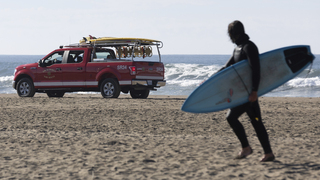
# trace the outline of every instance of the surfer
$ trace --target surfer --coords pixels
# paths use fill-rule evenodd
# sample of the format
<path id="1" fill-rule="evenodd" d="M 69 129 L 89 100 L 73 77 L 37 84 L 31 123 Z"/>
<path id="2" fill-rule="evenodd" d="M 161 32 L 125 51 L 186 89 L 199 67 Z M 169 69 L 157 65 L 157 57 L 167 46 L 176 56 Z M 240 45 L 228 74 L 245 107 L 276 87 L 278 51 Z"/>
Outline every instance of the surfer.
<path id="1" fill-rule="evenodd" d="M 243 24 L 239 21 L 235 21 L 230 23 L 228 27 L 228 33 L 231 40 L 236 46 L 234 50 L 233 54 L 229 60 L 226 64 L 221 70 L 242 60 L 247 59 L 250 65 L 252 73 L 252 89 L 248 89 L 249 98 L 249 102 L 230 109 L 227 114 L 227 120 L 229 124 L 233 130 L 240 141 L 242 146 L 242 149 L 236 157 L 236 159 L 242 159 L 253 153 L 253 151 L 249 143 L 243 126 L 238 119 L 245 111 L 249 117 L 264 151 L 264 155 L 260 162 L 273 161 L 275 158 L 270 145 L 268 134 L 262 121 L 257 92 L 258 90 L 260 79 L 260 71 L 259 52 L 257 46 L 253 42 L 249 40 L 249 36 L 245 32 Z"/>

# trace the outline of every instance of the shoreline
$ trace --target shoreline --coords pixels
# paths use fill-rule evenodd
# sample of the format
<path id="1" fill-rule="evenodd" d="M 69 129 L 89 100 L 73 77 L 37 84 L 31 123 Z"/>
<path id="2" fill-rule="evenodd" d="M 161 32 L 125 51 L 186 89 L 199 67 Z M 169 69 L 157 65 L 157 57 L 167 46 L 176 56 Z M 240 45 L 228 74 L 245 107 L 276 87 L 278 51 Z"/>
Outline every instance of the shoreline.
<path id="1" fill-rule="evenodd" d="M 189 96 L 187 95 L 149 95 L 147 99 L 150 98 L 186 98 Z M 94 94 L 85 94 L 70 93 L 66 93 L 64 97 L 71 97 L 75 96 L 83 97 L 87 96 L 88 97 L 102 97 L 100 93 Z M 0 93 L 0 97 L 14 97 L 21 98 L 16 94 L 18 93 Z M 47 93 L 35 93 L 34 97 L 49 97 L 45 94 Z M 128 94 L 120 94 L 119 98 L 130 98 L 132 97 Z"/>
<path id="2" fill-rule="evenodd" d="M 100 93 L 95 94 L 77 93 L 67 93 L 63 96 L 66 97 L 87 97 L 102 97 Z M 149 95 L 147 99 L 152 98 L 182 98 L 186 99 L 189 95 Z M 278 98 L 282 99 L 291 98 L 298 98 L 296 99 L 304 98 L 308 99 L 309 98 L 315 99 L 320 97 L 282 97 L 276 97 L 262 96 L 258 98 L 260 99 L 263 98 L 271 99 Z M 14 97 L 21 98 L 16 94 L 18 93 L 0 93 L 0 97 Z M 34 97 L 49 97 L 45 94 L 47 93 L 35 93 Z M 119 94 L 121 95 L 117 98 L 130 98 L 132 97 L 128 94 Z M 116 97 L 115 99 L 117 99 Z"/>
<path id="3" fill-rule="evenodd" d="M 133 99 L 128 95 L 121 95 L 116 99 L 105 99 L 99 94 L 67 94 L 62 98 L 48 98 L 46 94 L 36 93 L 35 98 L 21 98 L 16 94 L 0 94 L 1 117 L 0 136 L 0 158 L 1 178 L 32 179 L 40 178 L 45 179 L 170 179 L 308 179 L 320 179 L 320 142 L 320 115 L 319 110 L 320 98 L 286 97 L 259 97 L 263 121 L 269 134 L 270 142 L 276 157 L 276 161 L 265 163 L 259 162 L 263 152 L 252 126 L 246 115 L 241 115 L 240 120 L 245 128 L 250 144 L 254 150 L 253 154 L 242 160 L 233 159 L 240 149 L 240 144 L 225 119 L 227 110 L 212 113 L 198 114 L 187 113 L 179 110 L 187 96 L 149 95 L 149 99 Z"/>

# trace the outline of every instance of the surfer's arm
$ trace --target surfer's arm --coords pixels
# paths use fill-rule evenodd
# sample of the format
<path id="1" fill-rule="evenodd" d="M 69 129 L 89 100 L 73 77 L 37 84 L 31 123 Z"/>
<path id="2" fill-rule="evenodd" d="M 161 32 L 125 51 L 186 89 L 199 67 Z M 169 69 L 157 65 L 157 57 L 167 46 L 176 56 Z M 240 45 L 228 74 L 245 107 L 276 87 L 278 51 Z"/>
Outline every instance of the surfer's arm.
<path id="1" fill-rule="evenodd" d="M 244 51 L 246 52 L 248 61 L 250 66 L 252 70 L 252 91 L 256 91 L 257 92 L 259 87 L 260 79 L 260 64 L 258 48 L 252 43 L 247 46 L 244 47 Z"/>
<path id="2" fill-rule="evenodd" d="M 231 56 L 227 63 L 220 69 L 216 72 L 219 72 L 231 65 L 235 63 L 234 58 L 235 57 Z"/>
<path id="3" fill-rule="evenodd" d="M 220 69 L 212 75 L 211 74 L 211 78 L 213 76 L 224 69 L 231 65 L 235 63 L 233 56 L 231 56 L 227 63 Z M 200 84 L 200 85 L 204 82 L 207 80 L 203 80 Z"/>

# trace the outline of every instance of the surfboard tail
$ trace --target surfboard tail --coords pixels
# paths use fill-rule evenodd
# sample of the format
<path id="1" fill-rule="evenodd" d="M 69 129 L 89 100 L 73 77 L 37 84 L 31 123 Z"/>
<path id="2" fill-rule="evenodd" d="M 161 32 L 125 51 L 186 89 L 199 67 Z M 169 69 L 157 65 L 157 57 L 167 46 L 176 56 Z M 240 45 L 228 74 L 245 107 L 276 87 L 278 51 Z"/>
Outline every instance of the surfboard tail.
<path id="1" fill-rule="evenodd" d="M 301 46 L 303 47 L 298 47 L 289 49 L 284 51 L 286 62 L 293 73 L 295 73 L 299 71 L 304 67 L 315 59 L 315 56 L 311 53 L 310 46 Z"/>

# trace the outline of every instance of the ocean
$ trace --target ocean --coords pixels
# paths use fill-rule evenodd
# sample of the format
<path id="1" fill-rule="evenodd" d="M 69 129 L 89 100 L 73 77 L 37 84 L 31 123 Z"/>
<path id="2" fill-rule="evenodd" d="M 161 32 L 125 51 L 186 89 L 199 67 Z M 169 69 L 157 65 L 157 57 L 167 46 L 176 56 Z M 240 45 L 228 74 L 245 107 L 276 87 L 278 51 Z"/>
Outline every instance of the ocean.
<path id="1" fill-rule="evenodd" d="M 162 61 L 165 65 L 165 78 L 168 84 L 164 87 L 160 88 L 156 91 L 151 91 L 151 95 L 189 95 L 203 80 L 207 79 L 224 65 L 229 59 L 230 55 L 162 55 Z M 270 97 L 320 97 L 320 55 L 314 55 L 316 56 L 310 72 L 309 71 L 310 67 L 304 70 L 300 75 L 274 90 L 263 96 Z M 14 70 L 18 65 L 36 62 L 40 59 L 44 57 L 44 55 L 0 55 L 0 94 L 11 94 L 16 92 L 12 87 L 12 83 Z"/>

